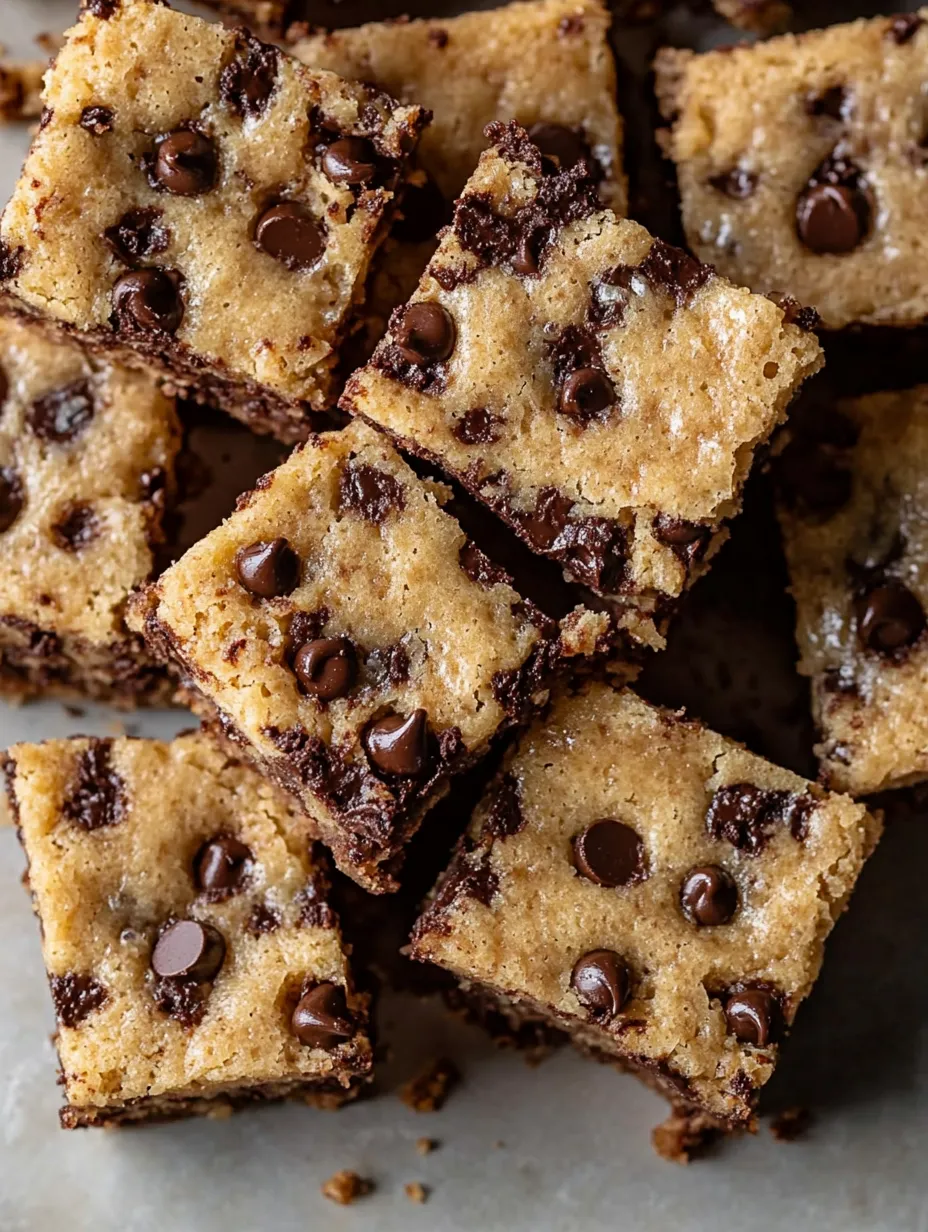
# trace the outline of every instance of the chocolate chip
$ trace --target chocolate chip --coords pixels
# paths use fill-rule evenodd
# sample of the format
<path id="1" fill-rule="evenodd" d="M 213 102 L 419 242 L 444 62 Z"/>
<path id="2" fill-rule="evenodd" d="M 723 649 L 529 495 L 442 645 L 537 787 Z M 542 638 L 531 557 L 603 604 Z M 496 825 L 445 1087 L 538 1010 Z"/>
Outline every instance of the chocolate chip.
<path id="1" fill-rule="evenodd" d="M 405 504 L 405 488 L 393 475 L 376 467 L 365 464 L 348 463 L 342 472 L 339 488 L 339 512 L 350 510 L 357 512 L 367 521 L 375 525 L 383 523 L 391 512 L 404 510 Z"/>
<path id="2" fill-rule="evenodd" d="M 687 253 L 659 239 L 655 239 L 644 260 L 636 267 L 632 267 L 656 289 L 662 289 L 670 293 L 679 305 L 686 303 L 714 274 L 712 267 L 703 264 Z"/>
<path id="3" fill-rule="evenodd" d="M 763 850 L 776 826 L 786 826 L 797 841 L 804 838 L 808 816 L 816 805 L 811 796 L 784 791 L 766 789 L 742 782 L 721 787 L 714 794 L 708 810 L 706 820 L 708 834 L 717 841 L 723 839 L 748 855 L 755 856 Z"/>
<path id="4" fill-rule="evenodd" d="M 190 197 L 205 195 L 212 190 L 216 182 L 218 171 L 218 152 L 214 143 L 209 137 L 191 128 L 180 128 L 156 141 L 154 162 L 151 168 L 151 185 L 175 195 Z"/>
<path id="5" fill-rule="evenodd" d="M 738 907 L 738 892 L 736 884 L 726 870 L 715 865 L 692 868 L 681 885 L 680 898 L 683 913 L 689 921 L 698 926 L 718 926 L 729 922 Z"/>
<path id="6" fill-rule="evenodd" d="M 901 45 L 908 43 L 923 24 L 923 19 L 916 13 L 904 13 L 892 18 L 889 28 L 890 36 L 896 44 Z"/>
<path id="7" fill-rule="evenodd" d="M 82 829 L 89 832 L 121 822 L 126 810 L 124 783 L 111 764 L 111 744 L 108 740 L 92 738 L 79 758 L 74 776 L 68 787 L 62 809 L 65 818 Z"/>
<path id="8" fill-rule="evenodd" d="M 306 643 L 297 651 L 294 661 L 294 671 L 304 692 L 323 701 L 328 701 L 343 697 L 349 692 L 356 676 L 356 654 L 354 646 L 347 638 L 318 638 Z"/>
<path id="9" fill-rule="evenodd" d="M 15 522 L 25 505 L 25 494 L 19 477 L 16 471 L 10 467 L 0 467 L 0 533 L 7 531 Z"/>
<path id="10" fill-rule="evenodd" d="M 63 551 L 78 552 L 87 547 L 100 533 L 100 523 L 92 506 L 82 502 L 72 502 L 64 509 L 56 522 L 51 527 L 51 536 L 56 545 Z"/>
<path id="11" fill-rule="evenodd" d="M 732 199 L 743 200 L 752 196 L 756 189 L 758 181 L 757 175 L 743 168 L 735 167 L 726 172 L 709 178 L 709 182 L 712 187 Z"/>
<path id="12" fill-rule="evenodd" d="M 539 122 L 533 125 L 528 131 L 531 139 L 540 150 L 544 159 L 549 160 L 557 171 L 567 171 L 583 161 L 591 161 L 591 149 L 579 131 L 559 124 Z"/>
<path id="13" fill-rule="evenodd" d="M 291 1031 L 300 1042 L 309 1047 L 330 1050 L 354 1036 L 356 1028 L 348 1009 L 344 989 L 340 986 L 328 982 L 315 985 L 302 995 L 291 1015 Z"/>
<path id="14" fill-rule="evenodd" d="M 913 644 L 921 636 L 926 624 L 925 612 L 919 599 L 900 581 L 888 581 L 869 590 L 858 598 L 855 605 L 858 625 L 858 636 L 865 647 L 878 653 L 889 656 Z"/>
<path id="15" fill-rule="evenodd" d="M 273 206 L 264 211 L 257 221 L 255 229 L 255 243 L 257 247 L 292 271 L 306 271 L 316 266 L 325 252 L 326 240 L 321 224 L 302 206 L 293 202 L 284 202 Z"/>
<path id="16" fill-rule="evenodd" d="M 155 974 L 161 978 L 178 979 L 195 983 L 205 983 L 214 979 L 223 964 L 226 948 L 222 935 L 213 926 L 193 920 L 186 919 L 175 921 L 167 925 L 161 933 L 152 951 L 151 966 Z"/>
<path id="17" fill-rule="evenodd" d="M 404 190 L 401 203 L 401 215 L 394 224 L 392 234 L 402 242 L 417 243 L 433 238 L 441 228 L 449 222 L 452 209 L 433 179 L 420 170 L 419 174 L 425 176 L 422 183 L 408 183 Z"/>
<path id="18" fill-rule="evenodd" d="M 247 865 L 253 858 L 250 848 L 232 835 L 220 834 L 208 841 L 197 853 L 194 863 L 194 880 L 197 888 L 213 896 L 224 896 L 238 888 L 242 883 Z"/>
<path id="19" fill-rule="evenodd" d="M 274 932 L 280 927 L 282 920 L 280 912 L 270 904 L 258 902 L 254 905 L 246 923 L 246 931 L 253 936 L 262 936 Z"/>
<path id="20" fill-rule="evenodd" d="M 370 723 L 364 731 L 363 744 L 369 758 L 377 770 L 389 775 L 406 776 L 420 776 L 427 768 L 430 758 L 430 734 L 427 714 L 424 709 L 417 709 L 407 717 L 393 713 Z"/>
<path id="21" fill-rule="evenodd" d="M 810 116 L 823 116 L 838 120 L 845 118 L 845 111 L 848 104 L 848 99 L 844 86 L 836 85 L 825 89 L 819 94 L 808 98 L 806 102 L 806 110 Z"/>
<path id="22" fill-rule="evenodd" d="M 410 364 L 419 365 L 446 360 L 454 349 L 456 334 L 454 320 L 443 306 L 434 302 L 423 301 L 410 304 L 402 313 L 393 328 L 393 338 L 403 357 Z"/>
<path id="23" fill-rule="evenodd" d="M 466 412 L 455 422 L 452 432 L 458 441 L 466 445 L 473 445 L 494 443 L 499 440 L 501 435 L 499 418 L 483 407 L 477 407 Z"/>
<path id="24" fill-rule="evenodd" d="M 776 1039 L 781 1017 L 778 999 L 771 993 L 762 989 L 745 989 L 731 995 L 725 1005 L 725 1015 L 728 1028 L 741 1042 L 764 1048 Z"/>
<path id="25" fill-rule="evenodd" d="M 800 238 L 807 248 L 818 254 L 840 254 L 849 252 L 856 248 L 866 235 L 870 209 L 860 192 L 843 185 L 819 184 L 807 189 L 798 199 L 796 212 L 797 226 Z"/>
<path id="26" fill-rule="evenodd" d="M 61 1025 L 68 1028 L 76 1028 L 93 1012 L 102 1006 L 108 998 L 108 991 L 102 983 L 89 974 L 69 972 L 64 975 L 50 976 L 50 987 L 57 1018 Z"/>
<path id="27" fill-rule="evenodd" d="M 159 267 L 152 267 L 125 274 L 116 281 L 112 295 L 115 320 L 118 327 L 130 332 L 160 332 L 172 334 L 179 328 L 184 315 L 184 305 L 180 295 L 177 276 Z"/>
<path id="28" fill-rule="evenodd" d="M 601 417 L 615 404 L 616 396 L 614 387 L 606 374 L 594 368 L 582 368 L 568 375 L 560 391 L 558 399 L 558 410 L 563 414 L 584 424 Z"/>
<path id="29" fill-rule="evenodd" d="M 235 114 L 253 119 L 259 117 L 266 109 L 276 86 L 280 55 L 277 49 L 247 35 L 241 35 L 236 57 L 221 72 L 219 84 L 221 98 Z"/>
<path id="30" fill-rule="evenodd" d="M 639 836 L 630 826 L 612 819 L 604 819 L 592 823 L 573 839 L 573 862 L 580 874 L 597 885 L 612 888 L 633 884 L 647 879 L 648 873 L 645 863 L 645 848 Z"/>
<path id="31" fill-rule="evenodd" d="M 26 414 L 26 423 L 38 438 L 60 444 L 72 441 L 85 430 L 93 418 L 95 411 L 93 394 L 90 384 L 84 380 L 79 380 L 49 393 L 34 401 Z"/>
<path id="32" fill-rule="evenodd" d="M 688 565 L 702 556 L 709 542 L 711 535 L 711 528 L 665 514 L 657 514 L 652 522 L 652 531 L 657 541 L 671 549 L 684 564 Z"/>
<path id="33" fill-rule="evenodd" d="M 467 542 L 461 549 L 459 555 L 459 562 L 462 569 L 469 578 L 477 584 L 488 588 L 501 583 L 508 583 L 510 579 L 506 572 L 489 559 L 473 542 Z"/>
<path id="34" fill-rule="evenodd" d="M 630 982 L 628 967 L 622 958 L 614 951 L 602 949 L 588 952 L 577 961 L 572 969 L 570 985 L 581 1004 L 595 1018 L 606 1021 L 616 1016 L 628 998 Z"/>
<path id="35" fill-rule="evenodd" d="M 161 225 L 162 211 L 150 206 L 128 210 L 117 223 L 105 230 L 104 237 L 112 250 L 121 261 L 130 265 L 165 251 L 169 244 L 170 236 L 167 228 Z"/>
<path id="36" fill-rule="evenodd" d="M 114 122 L 114 113 L 110 108 L 98 105 L 85 107 L 80 115 L 79 123 L 82 128 L 96 136 L 101 136 L 112 131 Z"/>
<path id="37" fill-rule="evenodd" d="M 354 137 L 347 137 L 337 140 L 326 148 L 322 156 L 322 169 L 327 177 L 336 184 L 357 185 L 369 183 L 374 177 L 377 167 L 376 151 L 370 142 L 362 138 Z"/>
<path id="38" fill-rule="evenodd" d="M 300 573 L 300 560 L 284 536 L 270 541 L 257 541 L 239 550 L 235 558 L 235 567 L 239 581 L 246 590 L 259 597 L 268 599 L 289 595 L 298 585 Z"/>
<path id="39" fill-rule="evenodd" d="M 377 648 L 368 655 L 365 665 L 365 671 L 371 683 L 376 687 L 382 689 L 389 685 L 396 687 L 408 681 L 410 666 L 408 652 L 400 642 L 390 646 Z"/>

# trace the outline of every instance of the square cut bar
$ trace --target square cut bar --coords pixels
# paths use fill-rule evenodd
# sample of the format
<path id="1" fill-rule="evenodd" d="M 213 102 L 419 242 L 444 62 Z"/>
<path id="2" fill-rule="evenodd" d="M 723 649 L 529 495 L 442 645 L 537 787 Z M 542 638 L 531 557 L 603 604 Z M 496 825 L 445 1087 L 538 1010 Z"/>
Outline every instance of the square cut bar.
<path id="1" fill-rule="evenodd" d="M 123 618 L 130 591 L 150 579 L 163 541 L 163 516 L 174 490 L 174 461 L 182 439 L 173 401 L 162 394 L 151 377 L 87 355 L 74 342 L 52 343 L 35 326 L 0 317 L 0 696 L 15 700 L 43 694 L 81 694 L 131 707 L 138 701 L 166 701 L 170 693 L 167 676 L 141 640 L 128 631 Z"/>
<path id="2" fill-rule="evenodd" d="M 792 440 L 778 461 L 779 509 L 797 615 L 800 673 L 811 678 L 813 710 L 822 743 L 816 748 L 824 778 L 831 785 L 854 794 L 866 794 L 928 778 L 928 491 L 925 478 L 928 461 L 928 386 L 820 405 L 810 404 L 791 428 Z"/>
<path id="3" fill-rule="evenodd" d="M 923 11 L 891 18 L 880 17 L 706 54 L 663 48 L 656 61 L 658 95 L 670 129 L 664 136 L 665 151 L 676 163 L 685 231 L 692 250 L 727 277 L 761 292 L 784 291 L 817 309 L 826 328 L 837 329 L 856 322 L 902 326 L 920 324 L 928 312 L 928 258 L 922 239 L 926 227 L 923 83 L 928 72 L 928 34 Z"/>
<path id="4" fill-rule="evenodd" d="M 560 171 L 516 124 L 492 124 L 487 131 L 495 146 L 485 153 L 455 208 L 455 215 L 410 304 L 396 312 L 370 363 L 349 380 L 341 406 L 388 430 L 402 447 L 441 466 L 500 516 L 535 550 L 560 562 L 566 573 L 615 605 L 625 631 L 644 645 L 661 646 L 670 609 L 726 536 L 724 521 L 737 511 L 754 454 L 781 420 L 799 383 L 822 364 L 816 337 L 790 322 L 794 311 L 732 286 L 696 261 L 601 207 L 588 163 Z"/>
<path id="5" fill-rule="evenodd" d="M 0 274 L 20 309 L 102 351 L 116 350 L 168 373 L 191 396 L 219 403 L 253 428 L 292 442 L 307 436 L 314 411 L 325 409 L 333 392 L 337 351 L 363 293 L 370 258 L 385 232 L 409 154 L 427 117 L 417 106 L 403 106 L 372 87 L 311 71 L 267 44 L 146 0 L 116 0 L 86 7 L 46 78 L 44 120 L 0 225 Z"/>
<path id="6" fill-rule="evenodd" d="M 496 1000 L 504 1014 L 543 1020 L 568 1032 L 578 1047 L 640 1074 L 679 1107 L 726 1130 L 751 1125 L 757 1092 L 774 1071 L 779 1041 L 819 973 L 824 942 L 880 832 L 880 822 L 847 797 L 834 796 L 675 713 L 653 708 L 631 693 L 596 684 L 579 696 L 560 696 L 546 719 L 528 729 L 479 806 L 464 842 L 413 933 L 412 954 L 451 970 L 468 990 Z"/>
<path id="7" fill-rule="evenodd" d="M 326 902 L 325 869 L 293 827 L 295 802 L 202 734 L 187 734 L 173 741 L 76 739 L 16 745 L 6 755 L 7 786 L 28 863 L 28 883 L 42 930 L 43 951 L 58 1022 L 57 1045 L 66 1097 L 60 1123 L 66 1128 L 219 1113 L 242 1104 L 288 1097 L 332 1107 L 352 1097 L 371 1071 L 371 1052 L 366 1033 L 366 998 L 354 991 L 335 914 Z"/>
<path id="8" fill-rule="evenodd" d="M 438 505 L 445 489 L 419 481 L 383 436 L 360 422 L 344 431 L 313 437 L 276 470 L 263 477 L 226 522 L 195 546 L 136 601 L 129 621 L 159 654 L 176 662 L 189 685 L 191 706 L 297 797 L 343 871 L 374 891 L 392 890 L 404 848 L 429 805 L 446 791 L 450 776 L 475 762 L 505 725 L 523 720 L 536 705 L 547 700 L 546 676 L 560 650 L 556 626 L 526 603 Z"/>

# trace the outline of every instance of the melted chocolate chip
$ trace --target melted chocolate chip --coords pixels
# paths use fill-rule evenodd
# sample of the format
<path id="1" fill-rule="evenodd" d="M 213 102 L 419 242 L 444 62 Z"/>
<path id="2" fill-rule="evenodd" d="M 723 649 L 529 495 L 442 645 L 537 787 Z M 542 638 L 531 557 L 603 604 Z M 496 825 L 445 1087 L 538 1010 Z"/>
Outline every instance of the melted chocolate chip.
<path id="1" fill-rule="evenodd" d="M 85 107 L 81 114 L 79 123 L 82 128 L 96 136 L 102 136 L 112 131 L 114 124 L 114 113 L 110 108 L 98 105 Z"/>
<path id="2" fill-rule="evenodd" d="M 659 542 L 671 548 L 681 561 L 687 565 L 700 558 L 708 545 L 711 534 L 711 528 L 664 514 L 657 514 L 652 522 L 652 530 L 655 537 Z"/>
<path id="3" fill-rule="evenodd" d="M 909 42 L 924 23 L 922 18 L 916 13 L 907 13 L 898 15 L 891 19 L 888 34 L 897 45 L 903 45 Z"/>
<path id="4" fill-rule="evenodd" d="M 93 419 L 95 411 L 93 392 L 89 383 L 83 379 L 49 393 L 34 401 L 26 414 L 26 421 L 31 430 L 38 438 L 60 444 L 72 441 L 84 431 Z"/>
<path id="5" fill-rule="evenodd" d="M 715 865 L 692 868 L 683 881 L 680 892 L 681 907 L 686 918 L 698 927 L 717 926 L 729 923 L 738 907 L 738 891 L 735 882 L 725 869 Z"/>
<path id="6" fill-rule="evenodd" d="M 391 513 L 405 509 L 405 488 L 393 475 L 374 466 L 349 462 L 342 472 L 339 487 L 339 512 L 354 511 L 371 524 L 378 525 L 384 522 Z"/>
<path id="7" fill-rule="evenodd" d="M 174 334 L 179 327 L 184 315 L 184 305 L 180 295 L 178 275 L 158 267 L 151 267 L 122 275 L 114 285 L 112 295 L 115 326 L 127 332 Z"/>
<path id="8" fill-rule="evenodd" d="M 291 1018 L 291 1031 L 298 1040 L 307 1047 L 331 1050 L 354 1036 L 357 1028 L 348 1009 L 344 989 L 340 986 L 330 983 L 320 983 L 304 992 L 293 1011 Z"/>
<path id="9" fill-rule="evenodd" d="M 796 222 L 799 238 L 811 251 L 820 254 L 842 254 L 852 251 L 865 239 L 870 229 L 872 214 L 872 200 L 859 167 L 838 148 L 814 171 L 796 203 Z"/>
<path id="10" fill-rule="evenodd" d="M 246 874 L 247 865 L 253 858 L 250 848 L 231 834 L 219 834 L 207 842 L 198 852 L 194 862 L 194 880 L 198 889 L 207 893 L 212 898 L 229 896 L 241 888 Z"/>
<path id="11" fill-rule="evenodd" d="M 456 340 L 455 322 L 449 313 L 440 303 L 421 301 L 406 306 L 392 327 L 393 340 L 406 362 L 415 365 L 442 362 L 452 354 Z"/>
<path id="12" fill-rule="evenodd" d="M 485 822 L 485 830 L 497 839 L 504 839 L 520 832 L 526 823 L 522 810 L 520 786 L 516 777 L 507 771 L 500 779 L 495 791 Z"/>
<path id="13" fill-rule="evenodd" d="M 740 167 L 735 167 L 721 174 L 709 178 L 709 182 L 712 187 L 732 199 L 743 200 L 752 196 L 756 190 L 758 179 L 756 174 Z"/>
<path id="14" fill-rule="evenodd" d="M 15 522 L 25 506 L 25 493 L 20 479 L 16 471 L 10 467 L 0 467 L 0 533 L 7 531 Z"/>
<path id="15" fill-rule="evenodd" d="M 488 588 L 501 583 L 506 583 L 510 580 L 507 573 L 493 562 L 473 543 L 468 542 L 461 549 L 459 556 L 459 562 L 462 569 L 469 578 L 477 584 Z"/>
<path id="16" fill-rule="evenodd" d="M 92 505 L 80 502 L 73 502 L 62 511 L 60 516 L 51 527 L 51 536 L 56 545 L 63 551 L 78 552 L 87 547 L 100 533 L 100 524 Z"/>
<path id="17" fill-rule="evenodd" d="M 409 678 L 410 666 L 408 652 L 402 644 L 398 643 L 393 645 L 375 649 L 369 654 L 365 663 L 365 672 L 370 681 L 375 687 L 383 689 L 388 685 L 396 687 L 406 682 Z"/>
<path id="18" fill-rule="evenodd" d="M 89 974 L 70 972 L 64 975 L 50 977 L 50 987 L 58 1021 L 63 1027 L 76 1028 L 92 1013 L 103 1005 L 108 997 L 108 991 L 102 983 Z"/>
<path id="19" fill-rule="evenodd" d="M 162 978 L 155 981 L 151 990 L 153 999 L 159 1010 L 173 1018 L 188 1029 L 198 1025 L 204 1015 L 206 1008 L 203 989 L 195 981 L 173 978 Z"/>
<path id="20" fill-rule="evenodd" d="M 528 130 L 529 136 L 542 153 L 543 161 L 553 165 L 554 171 L 566 171 L 583 162 L 592 163 L 592 154 L 589 146 L 580 131 L 559 124 L 539 122 L 535 124 Z"/>
<path id="21" fill-rule="evenodd" d="M 282 202 L 267 209 L 259 217 L 255 226 L 255 243 L 257 247 L 292 271 L 303 271 L 312 269 L 317 265 L 325 252 L 326 242 L 324 231 L 319 221 L 312 216 L 306 208 L 296 202 Z"/>
<path id="22" fill-rule="evenodd" d="M 845 118 L 845 112 L 848 105 L 848 97 L 843 86 L 837 85 L 827 88 L 819 94 L 808 98 L 806 102 L 806 110 L 810 116 L 822 116 L 838 120 Z"/>
<path id="23" fill-rule="evenodd" d="M 671 294 L 679 305 L 686 303 L 709 279 L 713 273 L 712 267 L 703 264 L 683 251 L 670 245 L 659 239 L 655 239 L 645 259 L 634 269 L 656 289 L 662 289 Z"/>
<path id="24" fill-rule="evenodd" d="M 165 251 L 169 245 L 170 237 L 167 228 L 161 225 L 162 211 L 151 207 L 143 207 L 130 210 L 121 217 L 117 223 L 105 230 L 104 237 L 115 255 L 126 264 L 132 265 Z"/>
<path id="25" fill-rule="evenodd" d="M 154 187 L 178 196 L 193 197 L 208 194 L 215 185 L 218 173 L 218 152 L 214 143 L 209 137 L 191 128 L 181 128 L 156 141 L 154 159 L 150 167 L 150 181 Z"/>
<path id="26" fill-rule="evenodd" d="M 757 988 L 749 988 L 731 994 L 725 1004 L 725 1015 L 728 1029 L 741 1042 L 760 1047 L 765 1047 L 774 1042 L 779 1032 L 781 1014 L 778 999 L 770 992 Z"/>
<path id="27" fill-rule="evenodd" d="M 369 723 L 364 732 L 362 743 L 373 766 L 382 773 L 393 776 L 419 776 L 427 769 L 430 759 L 430 733 L 427 712 L 419 708 L 406 717 L 398 714 L 391 714 Z"/>
<path id="28" fill-rule="evenodd" d="M 628 999 L 630 984 L 628 967 L 622 958 L 614 951 L 602 949 L 589 952 L 581 957 L 575 964 L 571 972 L 570 985 L 581 1004 L 594 1018 L 605 1022 L 615 1017 Z"/>
<path id="29" fill-rule="evenodd" d="M 321 161 L 322 169 L 327 177 L 334 183 L 355 186 L 369 183 L 375 176 L 377 168 L 377 156 L 373 146 L 369 141 L 358 137 L 346 137 L 335 141 L 324 150 Z"/>
<path id="30" fill-rule="evenodd" d="M 124 818 L 126 805 L 123 781 L 113 768 L 111 762 L 111 745 L 109 741 L 93 738 L 80 756 L 74 776 L 68 788 L 62 810 L 64 818 L 86 831 L 94 831 L 103 827 L 119 823 Z"/>
<path id="31" fill-rule="evenodd" d="M 355 648 L 348 638 L 318 638 L 306 643 L 298 650 L 294 659 L 294 671 L 305 693 L 322 701 L 330 701 L 344 696 L 349 692 L 356 677 L 357 664 Z"/>
<path id="32" fill-rule="evenodd" d="M 410 183 L 405 188 L 401 204 L 401 215 L 394 224 L 392 234 L 402 242 L 417 243 L 433 238 L 441 228 L 450 221 L 451 211 L 449 204 L 433 179 L 426 175 L 422 183 Z"/>
<path id="33" fill-rule="evenodd" d="M 646 866 L 644 845 L 636 831 L 624 823 L 609 818 L 592 823 L 573 839 L 573 863 L 580 874 L 597 885 L 612 888 L 635 884 L 647 879 L 648 871 Z"/>
<path id="34" fill-rule="evenodd" d="M 236 57 L 222 70 L 219 83 L 220 97 L 235 114 L 252 119 L 261 116 L 266 109 L 275 89 L 279 67 L 280 52 L 276 49 L 245 34 L 240 36 Z"/>
<path id="35" fill-rule="evenodd" d="M 858 636 L 866 648 L 885 656 L 891 656 L 911 646 L 923 633 L 926 623 L 925 611 L 919 599 L 901 582 L 891 580 L 871 588 L 858 598 L 855 605 L 858 625 Z"/>
<path id="36" fill-rule="evenodd" d="M 500 418 L 483 407 L 479 407 L 467 411 L 455 422 L 452 433 L 459 442 L 466 445 L 490 444 L 499 440 L 501 435 Z"/>
<path id="37" fill-rule="evenodd" d="M 558 397 L 558 412 L 582 424 L 586 424 L 595 419 L 601 419 L 615 405 L 616 395 L 614 387 L 608 377 L 603 371 L 593 368 L 581 368 L 571 373 L 564 382 Z"/>
<path id="38" fill-rule="evenodd" d="M 773 830 L 779 826 L 786 826 L 797 842 L 804 837 L 809 814 L 814 810 L 815 802 L 811 797 L 784 791 L 764 789 L 748 783 L 735 783 L 716 790 L 709 807 L 706 820 L 708 833 L 716 840 L 724 839 L 738 849 L 753 857 L 761 852 L 769 841 Z"/>
<path id="39" fill-rule="evenodd" d="M 284 536 L 270 541 L 258 541 L 240 549 L 235 558 L 236 573 L 242 586 L 253 595 L 267 599 L 281 597 L 289 594 L 298 586 L 300 571 L 300 560 Z"/>
<path id="40" fill-rule="evenodd" d="M 224 961 L 226 948 L 222 935 L 213 926 L 193 920 L 186 919 L 174 921 L 166 926 L 160 934 L 152 952 L 151 967 L 156 975 L 165 979 L 178 979 L 200 984 L 212 981 L 218 973 Z"/>

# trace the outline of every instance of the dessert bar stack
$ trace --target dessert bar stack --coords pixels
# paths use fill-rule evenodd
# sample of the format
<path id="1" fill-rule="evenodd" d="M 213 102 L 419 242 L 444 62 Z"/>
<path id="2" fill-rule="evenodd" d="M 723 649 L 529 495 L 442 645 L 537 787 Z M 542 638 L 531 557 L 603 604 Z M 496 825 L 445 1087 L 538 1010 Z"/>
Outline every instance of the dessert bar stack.
<path id="1" fill-rule="evenodd" d="M 213 4 L 249 25 L 232 29 L 148 0 L 87 2 L 46 77 L 43 116 L 0 230 L 0 691 L 10 699 L 59 695 L 188 706 L 202 726 L 172 741 L 72 738 L 10 747 L 4 762 L 56 1012 L 67 1128 L 179 1116 L 285 1097 L 336 1107 L 370 1083 L 369 1000 L 328 892 L 331 864 L 371 895 L 395 894 L 416 832 L 441 828 L 448 865 L 421 909 L 408 952 L 455 977 L 458 1001 L 488 1007 L 513 1030 L 557 1028 L 584 1052 L 635 1073 L 667 1096 L 689 1136 L 753 1127 L 759 1094 L 822 964 L 824 944 L 880 834 L 881 816 L 852 797 L 928 778 L 928 712 L 922 700 L 928 580 L 924 575 L 926 388 L 833 401 L 821 381 L 820 326 L 912 325 L 924 318 L 917 192 L 924 169 L 921 93 L 928 39 L 920 16 L 881 18 L 702 55 L 665 48 L 656 63 L 665 149 L 678 168 L 687 251 L 630 219 L 608 14 L 598 0 L 527 0 L 491 12 L 284 35 L 287 3 Z M 771 470 L 797 607 L 800 672 L 811 677 L 821 776 L 811 782 L 631 689 L 643 663 L 664 649 L 675 612 L 724 544 L 752 473 Z M 293 450 L 238 499 L 234 512 L 181 555 L 172 549 L 181 397 L 216 406 Z M 480 766 L 485 790 L 463 835 L 438 803 Z M 785 19 L 786 5 L 725 5 L 730 17 L 766 31 Z M 558 571 L 571 603 L 553 612 L 528 580 Z M 517 581 L 503 565 L 515 542 L 528 565 Z M 489 533 L 469 537 L 467 509 Z"/>

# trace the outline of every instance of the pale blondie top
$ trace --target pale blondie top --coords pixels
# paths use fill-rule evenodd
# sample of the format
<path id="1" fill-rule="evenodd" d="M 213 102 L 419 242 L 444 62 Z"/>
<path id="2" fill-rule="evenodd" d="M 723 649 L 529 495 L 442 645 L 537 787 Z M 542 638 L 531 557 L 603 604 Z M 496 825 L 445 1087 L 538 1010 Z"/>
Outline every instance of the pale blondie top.
<path id="1" fill-rule="evenodd" d="M 275 48 L 147 0 L 119 0 L 86 8 L 46 78 L 46 114 L 0 228 L 8 286 L 26 307 L 104 345 L 125 345 L 152 361 L 242 384 L 258 398 L 264 390 L 284 400 L 324 405 L 344 321 L 361 295 L 369 261 L 401 170 L 425 117 L 416 106 L 398 106 L 382 92 L 301 66 Z"/>
<path id="2" fill-rule="evenodd" d="M 285 795 L 199 734 L 172 741 L 75 739 L 12 747 L 6 761 L 10 791 L 29 867 L 29 885 L 42 929 L 43 951 L 58 1018 L 57 1044 L 68 1102 L 61 1119 L 68 1126 L 125 1115 L 132 1119 L 162 1112 L 209 1109 L 208 1102 L 249 1092 L 265 1098 L 308 1083 L 346 1087 L 370 1069 L 370 1049 L 364 1030 L 364 999 L 354 992 L 334 913 L 324 902 L 325 880 L 305 847 L 284 841 L 295 806 Z M 339 987 L 358 1029 L 334 1047 L 307 1047 L 292 1031 L 290 1017 L 304 985 L 324 983 Z M 159 977 L 154 949 L 172 923 L 182 920 L 201 925 L 225 945 L 218 971 Z"/>
<path id="3" fill-rule="evenodd" d="M 658 95 L 671 127 L 664 146 L 677 166 L 685 230 L 692 249 L 727 277 L 761 291 L 784 291 L 818 310 L 825 326 L 836 329 L 853 322 L 912 326 L 928 312 L 928 268 L 925 135 L 923 84 L 928 66 L 928 33 L 922 15 L 908 14 L 893 18 L 880 17 L 706 54 L 663 49 L 656 62 Z"/>
<path id="4" fill-rule="evenodd" d="M 607 1053 L 669 1084 L 671 1098 L 703 1108 L 727 1126 L 748 1121 L 757 1090 L 772 1075 L 779 1039 L 817 977 L 827 936 L 879 834 L 879 822 L 853 801 L 824 791 L 681 716 L 651 707 L 631 693 L 596 684 L 577 697 L 564 696 L 524 735 L 474 816 L 469 837 L 414 932 L 413 953 L 564 1027 L 580 1045 Z"/>
<path id="5" fill-rule="evenodd" d="M 12 617 L 61 635 L 104 645 L 126 637 L 123 615 L 129 593 L 151 577 L 155 549 L 163 540 L 162 513 L 173 486 L 173 464 L 182 438 L 173 400 L 163 396 L 153 378 L 89 356 L 73 343 L 51 343 L 33 326 L 0 317 L 0 617 Z"/>
<path id="6" fill-rule="evenodd" d="M 928 639 L 925 614 L 928 596 L 928 386 L 808 407 L 780 464 L 780 516 L 788 559 L 791 589 L 796 601 L 800 672 L 812 678 L 813 709 L 822 741 L 817 750 L 828 783 L 859 795 L 928 778 Z"/>
<path id="7" fill-rule="evenodd" d="M 634 636 L 659 646 L 659 609 L 680 594 L 718 544 L 724 521 L 737 511 L 755 452 L 783 418 L 797 386 L 823 362 L 815 336 L 791 322 L 797 311 L 733 286 L 687 255 L 601 208 L 593 181 L 579 165 L 564 172 L 551 165 L 519 126 L 493 125 L 486 130 L 493 141 L 456 205 L 455 216 L 409 305 L 398 311 L 369 365 L 349 379 L 341 406 L 384 427 L 407 448 L 440 464 L 499 514 L 535 549 L 554 557 L 576 579 L 625 606 Z"/>
<path id="8" fill-rule="evenodd" d="M 378 866 L 402 845 L 409 815 L 451 770 L 480 754 L 497 731 L 532 705 L 552 643 L 547 623 L 467 540 L 458 523 L 439 508 L 446 491 L 418 480 L 383 436 L 360 422 L 341 432 L 314 437 L 240 500 L 237 511 L 175 564 L 141 598 L 129 620 L 160 652 L 173 657 L 229 733 L 300 796 L 346 872 L 376 881 L 388 875 Z"/>

